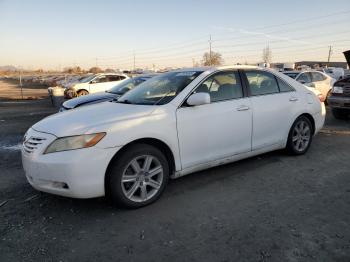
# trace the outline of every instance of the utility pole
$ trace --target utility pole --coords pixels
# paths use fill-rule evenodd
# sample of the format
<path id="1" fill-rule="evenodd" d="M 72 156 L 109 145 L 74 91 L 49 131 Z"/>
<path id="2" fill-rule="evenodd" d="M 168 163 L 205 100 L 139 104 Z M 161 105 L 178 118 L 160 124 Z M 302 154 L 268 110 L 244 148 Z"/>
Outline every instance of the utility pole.
<path id="1" fill-rule="evenodd" d="M 134 52 L 133 50 L 133 70 L 135 73 L 136 63 L 135 50 Z"/>
<path id="2" fill-rule="evenodd" d="M 211 36 L 210 34 L 209 41 L 209 64 L 211 67 L 212 63 L 212 41 Z"/>
<path id="3" fill-rule="evenodd" d="M 329 67 L 330 59 L 332 52 L 332 46 L 329 46 L 328 58 L 327 63 L 327 67 Z"/>
<path id="4" fill-rule="evenodd" d="M 95 66 L 98 67 L 98 58 L 96 56 L 95 61 Z"/>
<path id="5" fill-rule="evenodd" d="M 19 79 L 21 91 L 21 97 L 23 101 L 23 92 L 22 77 L 22 69 L 20 69 L 19 75 Z"/>

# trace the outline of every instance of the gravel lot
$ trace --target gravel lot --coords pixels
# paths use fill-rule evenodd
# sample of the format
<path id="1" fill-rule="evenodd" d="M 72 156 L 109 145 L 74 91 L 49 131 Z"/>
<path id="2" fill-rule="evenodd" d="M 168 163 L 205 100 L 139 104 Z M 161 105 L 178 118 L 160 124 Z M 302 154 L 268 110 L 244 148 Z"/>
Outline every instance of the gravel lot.
<path id="1" fill-rule="evenodd" d="M 0 261 L 194 261 L 350 261 L 350 121 L 337 121 L 328 113 L 325 129 L 315 137 L 310 151 L 305 156 L 291 157 L 281 152 L 275 152 L 201 172 L 171 181 L 161 199 L 152 205 L 138 210 L 121 210 L 113 207 L 107 199 L 76 200 L 37 192 L 26 182 L 21 165 L 19 145 L 22 136 L 28 127 L 54 111 L 47 99 L 22 102 L 0 102 Z"/>

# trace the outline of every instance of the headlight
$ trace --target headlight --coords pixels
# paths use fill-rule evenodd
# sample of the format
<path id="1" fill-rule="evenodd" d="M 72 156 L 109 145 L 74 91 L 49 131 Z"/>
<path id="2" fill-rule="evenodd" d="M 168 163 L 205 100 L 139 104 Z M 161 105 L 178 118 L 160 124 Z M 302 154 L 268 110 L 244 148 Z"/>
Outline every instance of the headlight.
<path id="1" fill-rule="evenodd" d="M 74 136 L 66 137 L 59 138 L 52 142 L 47 148 L 44 153 L 45 154 L 63 151 L 85 148 L 91 147 L 97 144 L 106 134 L 107 133 L 97 133 L 95 134 L 91 134 Z"/>
<path id="2" fill-rule="evenodd" d="M 343 93 L 343 87 L 339 86 L 334 86 L 332 90 L 332 93 L 338 93 L 339 94 Z"/>

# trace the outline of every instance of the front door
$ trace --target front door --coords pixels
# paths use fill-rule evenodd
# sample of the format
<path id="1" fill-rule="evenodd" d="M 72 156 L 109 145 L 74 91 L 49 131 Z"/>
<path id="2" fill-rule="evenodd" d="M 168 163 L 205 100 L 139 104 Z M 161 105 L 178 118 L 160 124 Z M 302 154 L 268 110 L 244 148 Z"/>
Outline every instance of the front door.
<path id="1" fill-rule="evenodd" d="M 252 112 L 249 98 L 244 96 L 241 81 L 237 71 L 223 71 L 208 77 L 201 85 L 196 88 L 194 92 L 206 92 L 210 94 L 211 100 L 210 104 L 190 107 L 185 104 L 177 110 L 177 125 L 179 145 L 182 164 L 183 169 L 190 167 L 217 160 L 237 154 L 251 151 Z"/>

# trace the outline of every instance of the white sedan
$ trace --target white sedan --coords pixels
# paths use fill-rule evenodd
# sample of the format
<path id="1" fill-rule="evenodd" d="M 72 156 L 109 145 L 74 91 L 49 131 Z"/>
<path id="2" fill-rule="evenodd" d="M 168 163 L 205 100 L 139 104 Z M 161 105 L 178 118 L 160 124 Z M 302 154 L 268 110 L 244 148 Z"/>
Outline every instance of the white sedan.
<path id="1" fill-rule="evenodd" d="M 116 101 L 106 102 L 50 116 L 37 123 L 28 130 L 24 138 L 22 153 L 23 164 L 27 180 L 37 190 L 64 196 L 79 198 L 89 198 L 110 195 L 117 204 L 129 207 L 140 207 L 155 201 L 164 190 L 169 178 L 176 178 L 197 171 L 271 151 L 284 148 L 290 153 L 296 155 L 304 154 L 310 146 L 313 137 L 325 123 L 325 108 L 316 95 L 301 84 L 282 74 L 268 69 L 243 66 L 194 68 L 164 73 L 145 82 L 121 97 Z"/>
<path id="2" fill-rule="evenodd" d="M 326 99 L 330 93 L 331 90 L 336 80 L 328 75 L 322 72 L 314 71 L 285 71 L 283 73 L 303 84 L 311 88 L 314 88 L 320 92 L 323 96 Z"/>

